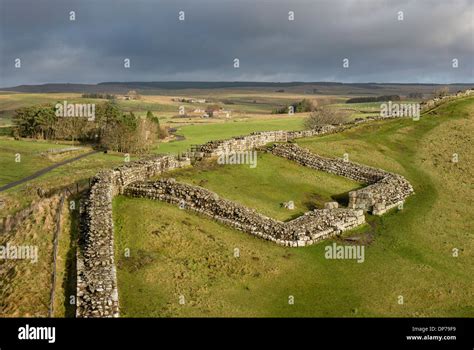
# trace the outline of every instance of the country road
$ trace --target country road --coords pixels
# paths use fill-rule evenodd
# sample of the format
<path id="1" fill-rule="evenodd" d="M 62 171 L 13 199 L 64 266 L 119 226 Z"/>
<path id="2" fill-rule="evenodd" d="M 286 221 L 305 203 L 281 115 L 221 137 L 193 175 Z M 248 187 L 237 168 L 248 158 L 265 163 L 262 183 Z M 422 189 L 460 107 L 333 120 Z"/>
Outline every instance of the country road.
<path id="1" fill-rule="evenodd" d="M 42 169 L 26 177 L 16 181 L 10 183 L 0 187 L 0 192 L 2 192 L 16 186 L 27 182 L 37 178 L 59 167 L 76 161 L 88 156 L 100 152 L 98 151 L 93 151 L 68 159 L 67 159 Z"/>

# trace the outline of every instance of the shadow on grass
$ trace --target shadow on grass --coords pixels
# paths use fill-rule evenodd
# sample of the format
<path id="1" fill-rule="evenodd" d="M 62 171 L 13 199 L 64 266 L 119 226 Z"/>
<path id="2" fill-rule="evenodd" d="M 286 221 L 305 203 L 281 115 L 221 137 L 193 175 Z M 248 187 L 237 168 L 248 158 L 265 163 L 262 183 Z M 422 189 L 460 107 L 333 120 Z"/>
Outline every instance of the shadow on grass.
<path id="1" fill-rule="evenodd" d="M 338 203 L 340 207 L 347 207 L 349 202 L 349 192 L 357 190 L 362 188 L 365 186 L 360 186 L 349 191 L 337 194 L 332 195 L 331 198 L 332 199 Z"/>
<path id="2" fill-rule="evenodd" d="M 76 262 L 77 245 L 78 243 L 80 220 L 80 216 L 78 208 L 75 210 L 70 211 L 71 215 L 70 224 L 70 243 L 66 257 L 66 272 L 62 286 L 65 294 L 64 303 L 65 314 L 64 317 L 73 318 L 76 316 L 76 303 L 72 304 L 70 302 L 70 296 L 76 296 L 77 273 Z M 69 197 L 69 200 L 75 200 L 77 204 L 81 198 L 80 196 L 75 196 L 73 197 Z"/>

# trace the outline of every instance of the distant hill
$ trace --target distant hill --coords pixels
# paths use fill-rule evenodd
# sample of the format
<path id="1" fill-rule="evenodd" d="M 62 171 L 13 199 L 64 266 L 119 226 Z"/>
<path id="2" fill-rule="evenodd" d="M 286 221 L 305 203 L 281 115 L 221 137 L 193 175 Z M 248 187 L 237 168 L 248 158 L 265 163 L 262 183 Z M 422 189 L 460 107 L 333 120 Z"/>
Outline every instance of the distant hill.
<path id="1" fill-rule="evenodd" d="M 11 87 L 0 88 L 1 91 L 10 91 L 32 93 L 60 93 L 65 92 L 69 93 L 78 92 L 126 92 L 130 90 L 170 90 L 193 89 L 211 89 L 234 88 L 279 88 L 314 85 L 327 86 L 342 85 L 342 83 L 323 82 L 319 83 L 297 82 L 280 83 L 276 82 L 202 82 L 168 81 L 163 82 L 106 82 L 95 84 L 70 84 L 52 83 L 37 85 L 22 85 Z"/>
<path id="2" fill-rule="evenodd" d="M 97 84 L 73 84 L 51 83 L 39 85 L 23 85 L 12 87 L 0 88 L 0 91 L 4 91 L 30 93 L 126 93 L 130 90 L 135 90 L 143 94 L 166 94 L 166 90 L 201 89 L 244 89 L 273 91 L 284 92 L 295 92 L 313 94 L 359 95 L 404 94 L 411 92 L 431 93 L 436 87 L 443 86 L 448 86 L 452 92 L 465 89 L 474 85 L 461 83 L 453 84 L 409 84 L 387 83 L 350 83 L 328 82 L 229 82 L 165 81 L 163 82 L 105 82 Z"/>

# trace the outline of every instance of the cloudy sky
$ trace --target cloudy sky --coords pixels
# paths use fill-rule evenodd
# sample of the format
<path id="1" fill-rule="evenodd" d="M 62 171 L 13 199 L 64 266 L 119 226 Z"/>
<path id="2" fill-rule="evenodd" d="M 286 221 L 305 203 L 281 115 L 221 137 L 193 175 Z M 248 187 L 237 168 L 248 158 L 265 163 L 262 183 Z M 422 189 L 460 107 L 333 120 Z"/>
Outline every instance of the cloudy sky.
<path id="1" fill-rule="evenodd" d="M 324 81 L 357 82 L 406 82 L 427 83 L 474 82 L 474 0 L 181 0 L 0 0 L 0 86 L 47 83 L 94 83 L 107 81 Z M 21 68 L 15 68 L 15 58 L 21 58 Z M 349 58 L 349 68 L 343 68 L 343 58 Z M 125 58 L 130 58 L 130 68 L 123 67 Z M 179 11 L 184 11 L 185 21 L 178 20 Z M 240 59 L 240 68 L 234 68 L 234 58 Z M 76 21 L 70 21 L 70 11 L 75 11 Z M 294 11 L 294 21 L 289 21 L 289 11 Z M 458 68 L 453 68 L 453 59 L 458 59 Z M 403 11 L 403 21 L 398 20 L 399 11 Z"/>

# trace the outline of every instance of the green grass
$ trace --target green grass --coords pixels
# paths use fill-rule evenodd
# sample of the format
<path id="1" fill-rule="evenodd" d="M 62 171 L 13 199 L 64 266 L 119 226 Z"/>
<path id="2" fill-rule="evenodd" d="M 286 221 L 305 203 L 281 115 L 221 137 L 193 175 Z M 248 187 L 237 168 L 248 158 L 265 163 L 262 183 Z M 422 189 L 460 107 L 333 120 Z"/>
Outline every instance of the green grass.
<path id="1" fill-rule="evenodd" d="M 380 113 L 381 105 L 389 101 L 381 101 L 379 102 L 352 103 L 337 103 L 329 105 L 333 108 L 347 110 L 351 111 L 349 118 L 352 119 L 361 118 L 365 118 L 369 116 L 378 116 Z M 414 103 L 418 103 L 421 101 L 411 100 L 405 100 L 401 101 L 393 101 L 393 103 L 406 104 Z"/>
<path id="2" fill-rule="evenodd" d="M 118 267 L 119 291 L 122 317 L 210 316 L 235 315 L 258 315 L 258 308 L 248 313 L 241 301 L 253 295 L 253 291 L 248 289 L 252 284 L 264 280 L 268 282 L 281 275 L 281 266 L 275 266 L 273 261 L 277 259 L 287 260 L 290 252 L 213 222 L 161 202 L 117 197 L 114 202 L 116 260 Z M 240 258 L 234 258 L 234 248 L 239 248 Z M 182 294 L 187 302 L 182 306 L 178 300 Z M 233 300 L 235 292 L 240 292 L 239 300 Z M 126 249 L 130 250 L 130 257 L 125 257 Z M 287 265 L 291 265 L 292 261 L 288 260 Z"/>
<path id="3" fill-rule="evenodd" d="M 303 118 L 295 115 L 294 117 L 277 117 L 266 120 L 251 120 L 243 122 L 228 122 L 212 124 L 199 124 L 180 127 L 177 134 L 185 137 L 185 140 L 159 144 L 155 151 L 157 153 L 169 153 L 176 154 L 188 150 L 192 144 L 202 144 L 211 140 L 224 139 L 236 136 L 248 134 L 257 131 L 284 130 L 298 130 L 303 129 Z"/>
<path id="4" fill-rule="evenodd" d="M 50 142 L 42 142 L 15 140 L 9 139 L 8 138 L 2 139 L 0 137 L 0 166 L 2 170 L 0 174 L 0 186 L 22 178 L 31 174 L 49 165 L 55 164 L 53 163 L 55 162 L 40 154 L 49 150 L 70 147 L 70 145 L 58 144 Z M 19 162 L 16 162 L 16 154 L 20 154 L 21 157 Z M 74 156 L 80 154 L 76 152 L 72 152 L 69 156 Z"/>
<path id="5" fill-rule="evenodd" d="M 44 200 L 39 207 L 27 218 L 20 222 L 18 227 L 14 231 L 0 235 L 0 245 L 23 245 L 36 246 L 38 250 L 38 262 L 32 263 L 28 260 L 16 260 L 2 259 L 0 273 L 0 317 L 47 317 L 50 298 L 53 242 L 55 226 L 55 216 L 60 197 L 53 197 Z"/>
<path id="6" fill-rule="evenodd" d="M 114 204 L 120 302 L 123 316 L 313 316 L 348 317 L 399 316 L 403 317 L 450 316 L 470 317 L 474 311 L 473 293 L 474 253 L 472 211 L 474 195 L 472 185 L 473 172 L 472 135 L 474 131 L 474 99 L 470 98 L 443 105 L 428 117 L 422 117 L 420 121 L 396 120 L 361 126 L 343 133 L 299 141 L 301 145 L 321 154 L 333 156 L 349 153 L 350 159 L 403 174 L 414 186 L 416 194 L 408 199 L 403 211 L 389 213 L 382 217 L 368 217 L 370 227 L 359 229 L 358 233 L 371 233 L 375 239 L 365 250 L 365 262 L 360 264 L 352 260 L 325 260 L 324 249 L 330 241 L 299 249 L 284 248 L 230 229 L 205 218 L 156 201 L 118 197 Z M 459 153 L 459 163 L 451 163 L 452 153 Z M 130 248 L 131 258 L 123 258 L 124 248 Z M 234 248 L 240 248 L 240 258 L 233 258 Z M 186 304 L 179 305 L 179 295 L 185 296 Z M 287 303 L 290 295 L 295 297 L 294 306 Z M 453 257 L 453 248 L 459 249 L 459 257 Z M 404 305 L 398 304 L 398 296 L 404 296 Z M 227 191 L 231 194 L 233 186 L 228 186 Z M 276 185 L 274 192 L 282 190 Z"/>
<path id="7" fill-rule="evenodd" d="M 68 164 L 59 167 L 35 179 L 4 191 L 0 195 L 5 204 L 0 210 L 0 217 L 15 213 L 38 199 L 37 189 L 53 190 L 79 182 L 85 183 L 99 171 L 105 169 L 109 169 L 124 163 L 124 156 L 120 154 L 108 153 L 110 154 L 97 153 Z M 23 178 L 59 161 L 79 155 L 91 149 L 86 147 L 83 151 L 73 152 L 57 158 L 53 160 L 40 154 L 48 149 L 69 147 L 71 145 L 57 144 L 49 142 L 0 139 L 0 166 L 2 170 L 0 174 L 0 186 Z M 15 162 L 15 153 L 20 153 L 21 159 L 20 163 Z"/>
<path id="8" fill-rule="evenodd" d="M 178 180 L 207 188 L 217 193 L 223 198 L 235 201 L 250 207 L 267 216 L 280 220 L 289 220 L 315 208 L 322 208 L 325 202 L 337 200 L 344 201 L 349 191 L 361 187 L 359 183 L 345 178 L 303 167 L 279 157 L 268 154 L 258 154 L 256 167 L 251 169 L 249 165 L 234 165 L 198 164 L 197 168 L 191 168 L 165 174 L 174 177 Z M 282 207 L 281 204 L 290 200 L 294 201 L 296 209 L 291 211 Z"/>

